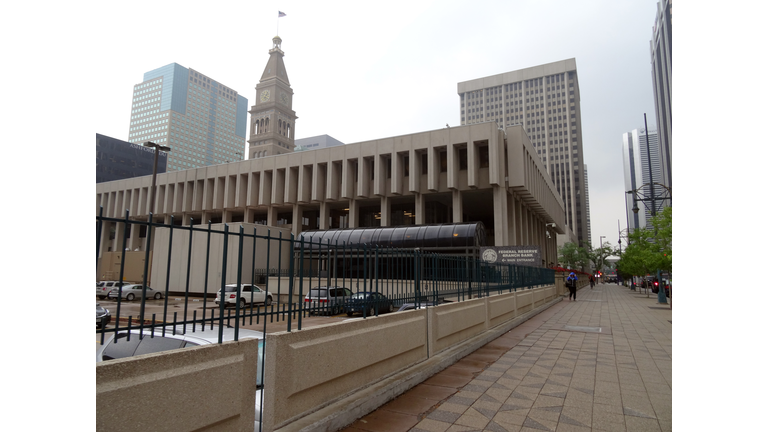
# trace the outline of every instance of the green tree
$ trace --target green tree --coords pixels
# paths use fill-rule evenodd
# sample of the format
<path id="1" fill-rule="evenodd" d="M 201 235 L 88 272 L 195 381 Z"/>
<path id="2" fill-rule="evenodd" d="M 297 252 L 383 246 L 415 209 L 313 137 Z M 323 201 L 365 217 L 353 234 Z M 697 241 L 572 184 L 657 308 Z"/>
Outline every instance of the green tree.
<path id="1" fill-rule="evenodd" d="M 572 242 L 564 244 L 558 251 L 558 259 L 560 264 L 568 268 L 581 268 L 585 267 L 589 259 L 585 249 Z"/>
<path id="2" fill-rule="evenodd" d="M 587 254 L 589 260 L 592 264 L 595 269 L 601 271 L 604 269 L 606 262 L 607 258 L 615 253 L 612 245 L 608 242 L 604 242 L 601 247 L 594 249 L 590 248 Z"/>
<path id="3" fill-rule="evenodd" d="M 619 267 L 623 273 L 639 276 L 655 273 L 657 269 L 672 272 L 672 209 L 668 207 L 651 219 L 645 228 L 636 230 L 628 234 L 629 244 L 623 252 L 619 263 Z"/>

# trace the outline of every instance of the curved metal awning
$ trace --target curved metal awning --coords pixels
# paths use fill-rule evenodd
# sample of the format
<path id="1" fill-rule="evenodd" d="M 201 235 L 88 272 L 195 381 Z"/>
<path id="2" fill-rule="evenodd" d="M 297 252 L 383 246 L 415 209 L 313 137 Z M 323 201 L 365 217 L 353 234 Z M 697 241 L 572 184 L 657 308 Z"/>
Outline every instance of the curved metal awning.
<path id="1" fill-rule="evenodd" d="M 364 245 L 369 247 L 376 246 L 382 248 L 435 249 L 479 247 L 485 246 L 486 233 L 482 222 L 469 222 L 465 223 L 379 227 L 356 228 L 304 231 L 295 238 L 294 249 L 302 248 L 302 238 L 306 249 L 317 249 L 321 247 L 336 246 L 358 247 Z"/>

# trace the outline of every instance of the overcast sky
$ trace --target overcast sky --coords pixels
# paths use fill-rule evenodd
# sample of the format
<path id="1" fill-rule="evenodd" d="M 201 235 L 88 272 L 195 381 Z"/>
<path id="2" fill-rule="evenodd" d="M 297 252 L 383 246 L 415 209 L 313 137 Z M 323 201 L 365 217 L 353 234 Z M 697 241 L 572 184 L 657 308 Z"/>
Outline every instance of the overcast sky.
<path id="1" fill-rule="evenodd" d="M 143 80 L 143 73 L 173 62 L 202 73 L 230 87 L 248 99 L 249 108 L 255 101 L 255 88 L 267 62 L 272 37 L 279 31 L 287 71 L 294 93 L 297 138 L 326 134 L 348 143 L 431 130 L 460 124 L 458 82 L 571 58 L 576 58 L 581 96 L 584 160 L 588 168 L 593 245 L 599 245 L 601 235 L 616 246 L 619 226 L 626 228 L 621 145 L 623 133 L 643 126 L 643 113 L 647 113 L 649 128 L 655 128 L 649 48 L 656 7 L 654 0 L 508 1 L 389 1 L 373 8 L 369 2 L 269 1 L 238 2 L 236 8 L 196 2 L 143 2 L 97 4 L 98 19 L 90 24 L 101 38 L 91 42 L 97 44 L 99 72 L 89 75 L 98 90 L 98 109 L 92 119 L 92 132 L 127 140 L 133 86 Z M 287 15 L 278 19 L 278 10 Z"/>

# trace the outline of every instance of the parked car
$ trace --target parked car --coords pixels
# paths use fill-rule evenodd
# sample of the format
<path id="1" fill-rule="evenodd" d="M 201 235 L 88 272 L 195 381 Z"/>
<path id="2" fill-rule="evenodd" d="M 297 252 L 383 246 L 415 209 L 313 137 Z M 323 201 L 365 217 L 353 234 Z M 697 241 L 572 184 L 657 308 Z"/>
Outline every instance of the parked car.
<path id="1" fill-rule="evenodd" d="M 108 294 L 116 285 L 119 281 L 101 281 L 96 283 L 96 295 L 102 300 L 107 298 Z"/>
<path id="2" fill-rule="evenodd" d="M 348 316 L 352 316 L 355 313 L 362 313 L 367 316 L 373 316 L 378 312 L 379 314 L 393 311 L 394 309 L 393 304 L 387 297 L 380 293 L 376 292 L 358 292 L 352 296 L 346 307 L 346 312 Z"/>
<path id="3" fill-rule="evenodd" d="M 447 303 L 451 303 L 451 300 L 447 300 L 443 298 L 440 298 L 436 301 L 422 301 L 418 303 L 404 303 L 398 310 L 398 312 L 402 311 L 420 309 L 426 307 L 433 307 L 442 304 Z"/>
<path id="4" fill-rule="evenodd" d="M 143 294 L 143 285 L 139 284 L 123 284 L 121 288 L 117 283 L 109 293 L 107 297 L 116 299 L 120 297 L 125 299 L 131 301 L 138 297 L 140 299 Z M 154 290 L 147 286 L 146 289 L 146 298 L 158 300 L 163 298 L 162 292 Z"/>
<path id="5" fill-rule="evenodd" d="M 332 315 L 336 315 L 345 312 L 345 305 L 354 294 L 349 288 L 320 286 L 311 289 L 305 297 L 304 302 L 305 308 L 310 309 L 310 314 L 313 311 L 318 313 L 322 312 Z"/>
<path id="6" fill-rule="evenodd" d="M 103 344 L 96 343 L 96 363 L 114 359 L 130 357 L 143 354 L 155 353 L 175 349 L 218 343 L 219 328 L 216 326 L 203 329 L 198 328 L 192 333 L 190 325 L 187 325 L 187 333 L 183 334 L 183 326 L 177 326 L 174 336 L 172 327 L 166 328 L 165 335 L 161 335 L 163 329 L 155 328 L 153 338 L 150 330 L 144 329 L 143 338 L 140 338 L 139 330 L 131 330 L 130 341 L 127 340 L 128 332 L 118 332 L 116 344 L 114 333 L 108 333 Z M 257 368 L 257 388 L 255 400 L 255 430 L 260 430 L 259 420 L 261 416 L 262 407 L 261 403 L 263 384 L 262 379 L 264 359 L 264 333 L 246 329 L 238 329 L 238 339 L 260 339 Z M 234 328 L 226 326 L 223 330 L 223 341 L 229 341 L 234 340 Z"/>
<path id="7" fill-rule="evenodd" d="M 241 284 L 241 291 L 239 300 L 237 297 L 237 284 L 229 284 L 225 286 L 225 305 L 234 305 L 239 301 L 241 307 L 243 307 L 247 304 L 262 303 L 266 306 L 271 305 L 273 298 L 271 293 L 262 289 L 256 285 L 246 284 Z M 221 301 L 221 290 L 219 290 L 216 296 L 215 303 L 218 305 Z"/>
<path id="8" fill-rule="evenodd" d="M 109 310 L 103 307 L 98 303 L 96 303 L 96 327 L 100 329 L 106 328 L 106 327 L 111 321 L 111 314 Z"/>

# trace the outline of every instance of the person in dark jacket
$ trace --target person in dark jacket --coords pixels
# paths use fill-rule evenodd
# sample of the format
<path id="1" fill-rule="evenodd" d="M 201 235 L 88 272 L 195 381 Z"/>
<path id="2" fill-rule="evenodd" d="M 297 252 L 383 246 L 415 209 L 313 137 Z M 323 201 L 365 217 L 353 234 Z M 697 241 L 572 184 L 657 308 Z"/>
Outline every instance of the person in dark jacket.
<path id="1" fill-rule="evenodd" d="M 569 300 L 574 301 L 576 301 L 576 282 L 578 279 L 575 274 L 572 271 L 566 280 L 566 286 L 569 290 L 570 292 L 569 296 Z"/>
<path id="2" fill-rule="evenodd" d="M 595 284 L 595 280 L 594 276 L 590 274 L 589 278 L 591 290 L 593 288 Z"/>

